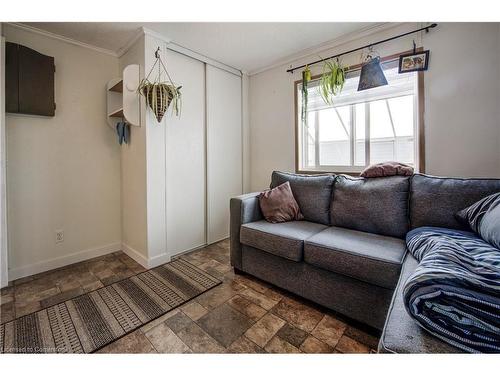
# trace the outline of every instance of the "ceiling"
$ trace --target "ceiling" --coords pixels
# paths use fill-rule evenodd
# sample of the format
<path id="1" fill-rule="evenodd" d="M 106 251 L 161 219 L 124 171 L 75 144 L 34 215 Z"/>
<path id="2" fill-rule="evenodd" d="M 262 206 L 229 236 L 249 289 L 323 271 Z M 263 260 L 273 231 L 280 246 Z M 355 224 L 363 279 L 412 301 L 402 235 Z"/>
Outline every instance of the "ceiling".
<path id="1" fill-rule="evenodd" d="M 117 52 L 129 42 L 138 32 L 141 26 L 159 33 L 177 44 L 195 51 L 212 59 L 241 70 L 251 73 L 262 69 L 306 49 L 317 46 L 350 33 L 358 32 L 374 24 L 368 23 L 218 23 L 137 23 L 97 22 L 80 23 L 62 22 L 47 23 L 33 22 L 24 24 L 107 50 Z"/>

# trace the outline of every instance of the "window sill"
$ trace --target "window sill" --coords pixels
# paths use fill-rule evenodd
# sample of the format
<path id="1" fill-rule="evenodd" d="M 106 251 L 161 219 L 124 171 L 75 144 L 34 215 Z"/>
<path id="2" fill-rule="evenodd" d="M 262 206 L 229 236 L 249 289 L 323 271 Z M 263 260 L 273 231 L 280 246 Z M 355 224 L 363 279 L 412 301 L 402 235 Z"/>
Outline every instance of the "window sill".
<path id="1" fill-rule="evenodd" d="M 356 177 L 360 177 L 359 176 L 362 170 L 358 171 L 351 171 L 331 170 L 296 170 L 296 174 L 313 175 L 336 174 L 334 175 L 342 174 Z"/>

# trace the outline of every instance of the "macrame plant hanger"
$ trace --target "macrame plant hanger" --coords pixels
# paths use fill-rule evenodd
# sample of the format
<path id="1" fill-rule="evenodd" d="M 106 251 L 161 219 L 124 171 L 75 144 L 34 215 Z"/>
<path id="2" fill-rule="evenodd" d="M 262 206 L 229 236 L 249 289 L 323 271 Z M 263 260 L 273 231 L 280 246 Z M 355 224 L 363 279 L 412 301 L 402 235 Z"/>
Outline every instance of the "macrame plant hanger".
<path id="1" fill-rule="evenodd" d="M 160 48 L 158 47 L 155 53 L 156 60 L 148 74 L 141 82 L 138 89 L 139 93 L 145 97 L 147 105 L 151 108 L 159 124 L 171 103 L 173 107 L 173 112 L 176 116 L 180 116 L 181 102 L 181 95 L 180 90 L 182 86 L 176 87 L 167 70 L 161 58 L 160 52 Z M 155 68 L 156 66 L 158 70 L 156 78 L 152 81 L 149 79 Z M 162 69 L 167 79 L 166 83 L 162 81 Z"/>

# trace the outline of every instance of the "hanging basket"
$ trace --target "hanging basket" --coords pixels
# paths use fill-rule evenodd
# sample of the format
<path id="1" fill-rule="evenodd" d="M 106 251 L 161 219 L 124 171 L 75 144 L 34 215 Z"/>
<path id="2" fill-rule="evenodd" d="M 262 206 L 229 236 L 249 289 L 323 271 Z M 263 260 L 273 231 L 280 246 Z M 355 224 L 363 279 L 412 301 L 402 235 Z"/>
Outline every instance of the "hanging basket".
<path id="1" fill-rule="evenodd" d="M 156 60 L 147 76 L 141 82 L 138 88 L 139 93 L 144 96 L 146 103 L 152 110 L 159 124 L 171 104 L 173 105 L 172 111 L 176 116 L 180 116 L 181 96 L 180 90 L 182 86 L 175 86 L 162 61 L 160 55 L 160 51 L 159 47 L 155 53 Z M 152 81 L 148 80 L 156 65 L 158 67 L 158 72 L 156 78 Z M 162 81 L 162 75 L 168 79 L 168 82 Z"/>
<path id="2" fill-rule="evenodd" d="M 148 81 L 143 81 L 139 88 L 140 93 L 145 97 L 147 105 L 151 108 L 158 122 L 160 122 L 171 103 L 173 106 L 173 112 L 178 116 L 180 112 L 180 100 L 181 96 L 180 92 L 181 86 L 177 87 L 164 83 L 152 83 Z"/>

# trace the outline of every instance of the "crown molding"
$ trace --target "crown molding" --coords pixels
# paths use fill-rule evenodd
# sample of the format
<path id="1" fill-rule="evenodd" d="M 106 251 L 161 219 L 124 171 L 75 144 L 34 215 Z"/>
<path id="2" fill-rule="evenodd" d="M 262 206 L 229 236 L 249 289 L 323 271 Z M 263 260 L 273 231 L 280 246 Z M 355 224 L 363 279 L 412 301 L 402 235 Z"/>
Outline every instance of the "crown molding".
<path id="1" fill-rule="evenodd" d="M 167 48 L 171 50 L 187 56 L 210 65 L 221 69 L 240 77 L 242 76 L 242 71 L 238 69 L 206 56 L 199 53 L 190 49 L 177 44 L 172 42 L 167 45 Z"/>
<path id="2" fill-rule="evenodd" d="M 376 33 L 389 30 L 407 24 L 402 22 L 395 23 L 376 23 L 378 24 L 368 26 L 357 31 L 345 34 L 339 37 L 312 47 L 306 49 L 299 52 L 277 60 L 275 62 L 261 68 L 246 73 L 251 76 L 261 73 L 274 68 L 286 65 L 290 65 L 298 60 L 317 55 L 330 49 L 340 47 L 345 44 L 350 43 Z"/>
<path id="3" fill-rule="evenodd" d="M 372 34 L 392 29 L 402 25 L 407 24 L 402 22 L 394 23 L 380 23 L 366 27 L 358 31 L 352 32 L 331 40 L 277 60 L 273 63 L 252 71 L 243 71 L 239 69 L 228 65 L 185 47 L 177 44 L 167 37 L 153 30 L 143 27 L 139 28 L 137 32 L 126 44 L 115 51 L 99 47 L 30 26 L 21 23 L 7 22 L 6 25 L 53 39 L 115 57 L 119 58 L 125 54 L 137 41 L 141 36 L 148 35 L 161 40 L 167 43 L 169 49 L 222 69 L 239 76 L 245 75 L 252 76 L 277 67 L 291 64 L 298 60 L 316 55 L 323 52 L 363 38 Z"/>
<path id="4" fill-rule="evenodd" d="M 145 27 L 141 27 L 137 29 L 136 34 L 123 46 L 118 49 L 116 53 L 118 57 L 121 57 L 128 52 L 137 41 L 143 36 L 147 35 L 161 40 L 168 44 L 171 43 L 171 39 L 168 38 L 163 35 Z"/>
<path id="5" fill-rule="evenodd" d="M 144 35 L 148 35 L 150 36 L 158 39 L 161 40 L 169 45 L 172 41 L 173 40 L 153 30 L 143 27 L 140 28 L 140 29 Z"/>
<path id="6" fill-rule="evenodd" d="M 219 68 L 236 75 L 240 77 L 243 73 L 238 69 L 211 58 L 174 42 L 169 38 L 157 32 L 147 28 L 141 27 L 125 46 L 118 51 L 118 57 L 123 56 L 136 42 L 141 36 L 149 36 L 161 40 L 167 44 L 167 49 L 174 51 L 194 59 Z"/>
<path id="7" fill-rule="evenodd" d="M 126 44 L 116 50 L 115 55 L 119 58 L 126 54 L 139 39 L 143 36 L 147 35 L 161 40 L 168 44 L 171 43 L 171 39 L 168 38 L 163 35 L 152 30 L 144 27 L 140 27 L 135 34 L 129 40 Z"/>
<path id="8" fill-rule="evenodd" d="M 6 24 L 12 27 L 47 37 L 53 39 L 108 55 L 119 58 L 123 56 L 137 41 L 142 36 L 147 35 L 161 40 L 168 44 L 168 49 L 175 51 L 203 62 L 220 68 L 241 77 L 242 73 L 240 70 L 201 54 L 197 52 L 172 42 L 172 40 L 159 33 L 144 27 L 139 28 L 136 34 L 122 47 L 115 51 L 98 47 L 50 32 L 20 23 L 10 22 Z"/>
<path id="9" fill-rule="evenodd" d="M 66 37 L 47 31 L 43 30 L 27 25 L 20 23 L 7 22 L 6 24 L 9 26 L 29 32 L 44 36 L 53 39 L 84 48 L 88 49 L 115 57 L 119 57 L 118 56 L 117 52 L 110 50 L 98 47 Z"/>
<path id="10" fill-rule="evenodd" d="M 139 38 L 145 34 L 143 32 L 140 28 L 133 37 L 123 46 L 119 48 L 116 52 L 116 56 L 119 58 L 126 54 L 139 39 Z"/>

